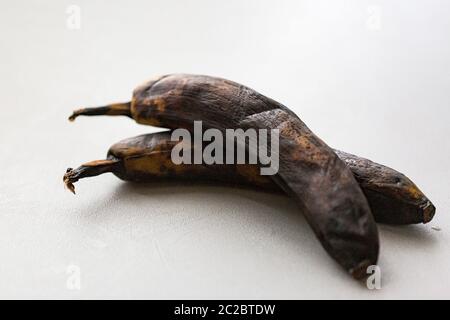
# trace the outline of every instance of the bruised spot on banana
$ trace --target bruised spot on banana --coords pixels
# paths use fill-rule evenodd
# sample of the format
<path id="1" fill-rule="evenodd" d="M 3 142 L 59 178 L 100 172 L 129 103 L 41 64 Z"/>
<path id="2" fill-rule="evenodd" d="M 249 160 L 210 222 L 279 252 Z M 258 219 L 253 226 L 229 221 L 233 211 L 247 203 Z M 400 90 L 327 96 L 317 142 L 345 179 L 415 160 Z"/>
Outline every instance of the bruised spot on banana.
<path id="1" fill-rule="evenodd" d="M 74 120 L 78 115 L 125 115 L 140 123 L 171 129 L 184 128 L 192 131 L 194 121 L 201 120 L 205 128 L 215 128 L 223 131 L 227 129 L 280 129 L 279 146 L 280 154 L 278 174 L 270 177 L 281 189 L 295 199 L 325 250 L 355 278 L 366 277 L 367 266 L 376 264 L 379 250 L 378 232 L 366 198 L 350 169 L 338 155 L 309 129 L 291 110 L 279 103 L 243 85 L 224 79 L 198 75 L 173 74 L 163 76 L 144 83 L 135 90 L 131 101 L 127 103 L 110 105 L 102 107 L 81 109 L 74 112 L 70 119 Z M 106 170 L 117 164 L 103 165 L 99 170 Z"/>

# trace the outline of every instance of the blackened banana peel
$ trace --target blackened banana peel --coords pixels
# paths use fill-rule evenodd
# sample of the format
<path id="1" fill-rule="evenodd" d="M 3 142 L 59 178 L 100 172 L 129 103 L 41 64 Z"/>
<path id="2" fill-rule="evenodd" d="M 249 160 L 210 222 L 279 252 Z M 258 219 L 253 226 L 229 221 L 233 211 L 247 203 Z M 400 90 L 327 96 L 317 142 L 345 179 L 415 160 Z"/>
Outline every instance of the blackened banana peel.
<path id="1" fill-rule="evenodd" d="M 268 129 L 280 129 L 279 169 L 277 174 L 272 177 L 274 182 L 295 199 L 322 245 L 332 257 L 356 278 L 364 278 L 368 266 L 376 264 L 379 250 L 378 232 L 366 198 L 349 168 L 332 149 L 310 131 L 308 127 L 289 109 L 275 101 L 264 96 L 249 88 L 228 80 L 204 76 L 177 74 L 163 76 L 147 82 L 136 89 L 131 102 L 78 110 L 69 118 L 73 120 L 80 115 L 125 115 L 133 118 L 136 122 L 170 129 L 183 128 L 193 131 L 193 121 L 202 120 L 204 128 L 215 128 L 220 130 L 241 128 Z M 69 171 L 65 177 L 66 184 L 70 187 L 76 173 Z M 111 171 L 112 163 L 106 163 L 107 170 Z"/>
<path id="2" fill-rule="evenodd" d="M 73 184 L 80 179 L 99 175 L 110 171 L 122 180 L 138 182 L 181 181 L 201 181 L 218 182 L 233 186 L 252 187 L 257 190 L 269 192 L 282 192 L 279 186 L 272 181 L 269 177 L 260 175 L 257 165 L 245 164 L 228 165 L 216 164 L 208 165 L 204 164 L 200 165 L 182 164 L 176 165 L 172 162 L 171 155 L 172 148 L 179 142 L 171 140 L 171 132 L 165 132 L 147 134 L 125 139 L 115 144 L 109 149 L 106 160 L 92 161 L 82 165 L 76 169 L 69 168 L 64 176 L 64 180 L 68 189 L 74 192 Z M 434 206 L 410 179 L 395 170 L 369 160 L 340 151 L 335 150 L 336 154 L 345 162 L 352 172 L 367 198 L 376 222 L 394 225 L 403 225 L 429 222 L 434 214 Z M 186 146 L 186 150 L 196 147 L 192 145 Z"/>

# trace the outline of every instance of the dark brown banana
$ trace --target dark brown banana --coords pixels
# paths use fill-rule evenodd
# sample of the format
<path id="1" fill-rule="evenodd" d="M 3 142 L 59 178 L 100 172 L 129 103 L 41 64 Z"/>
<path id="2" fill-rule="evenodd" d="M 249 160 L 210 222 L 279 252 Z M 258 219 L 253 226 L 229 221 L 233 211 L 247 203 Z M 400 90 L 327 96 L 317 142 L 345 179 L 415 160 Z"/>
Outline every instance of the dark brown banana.
<path id="1" fill-rule="evenodd" d="M 85 109 L 74 113 L 72 119 L 81 114 L 123 114 L 131 117 L 139 123 L 172 129 L 181 128 L 193 130 L 194 121 L 201 120 L 205 128 L 214 128 L 224 131 L 228 129 L 279 129 L 279 172 L 271 178 L 287 193 L 295 199 L 316 235 L 329 254 L 356 278 L 364 277 L 368 266 L 376 264 L 378 256 L 379 244 L 377 228 L 366 199 L 350 170 L 326 144 L 311 132 L 309 128 L 289 109 L 277 102 L 264 96 L 249 88 L 231 81 L 205 76 L 176 74 L 163 76 L 145 83 L 134 91 L 132 100 L 129 104 L 117 105 L 100 109 Z"/>
<path id="2" fill-rule="evenodd" d="M 258 190 L 273 192 L 281 192 L 280 188 L 268 177 L 260 175 L 258 167 L 250 164 L 232 165 L 191 165 L 185 164 L 175 165 L 171 159 L 171 150 L 178 142 L 171 140 L 171 133 L 166 131 L 157 133 L 143 135 L 123 140 L 113 145 L 108 151 L 107 160 L 93 161 L 82 165 L 76 169 L 70 169 L 64 176 L 64 180 L 68 188 L 74 193 L 73 183 L 82 178 L 94 176 L 107 172 L 111 172 L 123 180 L 142 182 L 193 180 L 217 181 L 233 185 L 254 187 Z M 412 181 L 402 174 L 390 168 L 344 152 L 335 150 L 336 154 L 344 161 L 351 170 L 366 196 L 376 221 L 382 223 L 398 225 L 429 222 L 433 217 L 435 209 L 431 203 Z"/>

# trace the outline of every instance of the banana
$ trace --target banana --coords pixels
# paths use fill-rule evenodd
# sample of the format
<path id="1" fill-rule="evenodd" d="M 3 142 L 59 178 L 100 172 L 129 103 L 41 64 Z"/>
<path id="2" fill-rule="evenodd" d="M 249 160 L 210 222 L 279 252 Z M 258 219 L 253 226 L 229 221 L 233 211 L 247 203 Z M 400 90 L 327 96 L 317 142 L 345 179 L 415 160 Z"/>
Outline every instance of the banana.
<path id="1" fill-rule="evenodd" d="M 279 129 L 279 168 L 277 173 L 271 177 L 280 188 L 294 198 L 325 250 L 356 279 L 365 277 L 368 266 L 376 264 L 378 258 L 379 246 L 378 231 L 367 201 L 352 173 L 345 163 L 290 110 L 281 104 L 244 86 L 228 80 L 205 76 L 177 74 L 163 76 L 149 81 L 135 89 L 131 102 L 96 108 L 80 109 L 69 118 L 73 120 L 80 115 L 97 115 L 104 114 L 129 116 L 139 123 L 170 129 L 183 128 L 194 130 L 194 121 L 202 120 L 205 128 L 214 128 L 224 131 L 228 129 Z"/>
<path id="2" fill-rule="evenodd" d="M 63 179 L 69 190 L 75 192 L 74 183 L 83 178 L 95 176 L 108 172 L 112 173 L 121 179 L 127 181 L 141 182 L 197 180 L 222 183 L 233 186 L 251 187 L 257 190 L 278 193 L 283 191 L 269 177 L 260 175 L 257 166 L 248 164 L 232 165 L 215 164 L 211 165 L 192 165 L 185 164 L 175 165 L 171 160 L 171 151 L 178 142 L 171 140 L 171 133 L 167 131 L 147 134 L 125 139 L 115 144 L 109 149 L 106 160 L 99 160 L 86 163 L 75 169 L 69 168 Z M 335 150 L 336 154 L 345 162 L 352 172 L 367 198 L 376 222 L 394 225 L 402 225 L 429 222 L 434 217 L 435 207 L 420 190 L 409 178 L 395 170 L 363 158 L 340 151 Z"/>

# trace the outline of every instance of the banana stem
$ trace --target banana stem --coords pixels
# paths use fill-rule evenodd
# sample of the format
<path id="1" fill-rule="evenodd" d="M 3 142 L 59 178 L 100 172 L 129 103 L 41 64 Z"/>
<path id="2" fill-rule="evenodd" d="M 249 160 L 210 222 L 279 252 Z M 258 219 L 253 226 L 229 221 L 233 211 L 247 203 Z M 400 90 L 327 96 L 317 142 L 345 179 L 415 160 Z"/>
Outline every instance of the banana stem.
<path id="1" fill-rule="evenodd" d="M 75 169 L 68 168 L 63 178 L 64 183 L 67 189 L 71 191 L 75 195 L 75 188 L 73 184 L 74 183 L 83 178 L 95 176 L 100 175 L 107 172 L 115 172 L 118 168 L 121 161 L 119 160 L 97 160 L 86 163 Z"/>
<path id="2" fill-rule="evenodd" d="M 124 103 L 116 103 L 104 106 L 99 107 L 87 108 L 82 108 L 74 111 L 72 115 L 68 119 L 73 122 L 79 115 L 89 116 L 107 115 L 112 116 L 121 116 L 119 115 L 131 117 L 131 102 L 126 102 Z"/>

